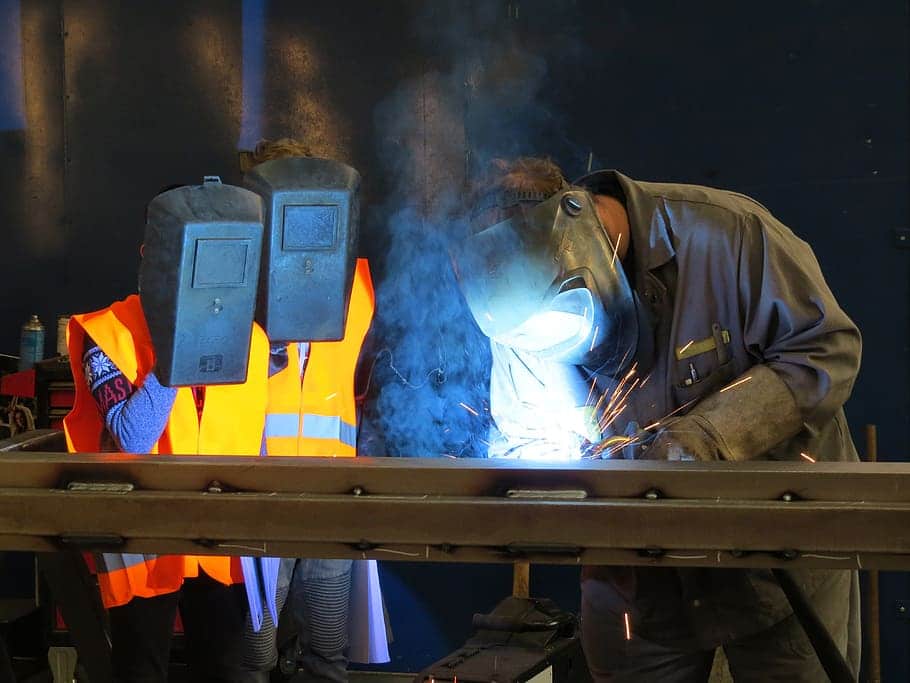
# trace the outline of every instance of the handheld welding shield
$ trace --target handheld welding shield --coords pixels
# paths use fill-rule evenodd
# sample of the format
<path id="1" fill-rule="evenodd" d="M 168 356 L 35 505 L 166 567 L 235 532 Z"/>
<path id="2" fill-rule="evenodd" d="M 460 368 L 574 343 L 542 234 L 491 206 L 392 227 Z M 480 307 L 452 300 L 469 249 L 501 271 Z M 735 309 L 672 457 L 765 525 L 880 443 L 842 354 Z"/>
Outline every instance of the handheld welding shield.
<path id="1" fill-rule="evenodd" d="M 483 333 L 499 343 L 559 362 L 594 366 L 605 374 L 617 374 L 627 368 L 634 358 L 638 340 L 638 320 L 635 297 L 605 229 L 600 222 L 591 195 L 578 187 L 569 187 L 531 208 L 520 204 L 511 217 L 472 235 L 455 249 L 452 257 L 457 277 L 470 310 Z"/>
<path id="2" fill-rule="evenodd" d="M 343 338 L 356 261 L 356 242 L 358 229 L 360 176 L 355 169 L 334 160 L 304 157 L 287 157 L 258 164 L 245 175 L 244 184 L 263 198 L 265 217 L 265 234 L 256 318 L 272 342 L 313 341 L 336 341 Z"/>
<path id="3" fill-rule="evenodd" d="M 242 188 L 223 184 L 218 178 L 208 177 L 202 185 L 182 186 L 160 194 L 149 203 L 139 279 L 141 302 L 155 351 L 158 378 L 165 386 L 181 386 L 241 383 L 246 380 L 263 234 L 261 202 L 257 195 Z"/>

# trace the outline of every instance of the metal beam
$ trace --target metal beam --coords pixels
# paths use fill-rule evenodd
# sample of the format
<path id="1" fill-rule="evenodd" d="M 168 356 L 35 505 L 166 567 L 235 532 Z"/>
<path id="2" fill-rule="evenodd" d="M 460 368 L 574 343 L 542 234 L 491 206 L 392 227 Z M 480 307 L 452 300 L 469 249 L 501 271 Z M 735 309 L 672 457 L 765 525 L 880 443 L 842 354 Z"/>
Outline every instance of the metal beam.
<path id="1" fill-rule="evenodd" d="M 0 547 L 41 550 L 69 547 L 117 548 L 124 552 L 155 552 L 354 557 L 409 560 L 498 562 L 526 558 L 535 562 L 633 564 L 740 567 L 799 566 L 910 568 L 910 465 L 885 463 L 719 463 L 581 462 L 568 466 L 497 460 L 412 459 L 237 458 L 9 453 L 0 458 Z M 129 482 L 133 491 L 69 490 L 73 482 Z"/>

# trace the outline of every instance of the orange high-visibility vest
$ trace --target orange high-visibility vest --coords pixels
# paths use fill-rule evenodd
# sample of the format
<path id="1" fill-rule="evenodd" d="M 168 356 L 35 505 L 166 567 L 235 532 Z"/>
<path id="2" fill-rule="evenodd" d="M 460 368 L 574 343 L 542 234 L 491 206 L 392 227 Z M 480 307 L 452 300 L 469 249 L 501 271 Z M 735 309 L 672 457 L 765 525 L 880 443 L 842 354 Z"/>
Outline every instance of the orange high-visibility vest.
<path id="1" fill-rule="evenodd" d="M 335 456 L 352 457 L 356 455 L 357 420 L 355 400 L 354 375 L 361 347 L 373 317 L 375 302 L 369 267 L 367 259 L 357 259 L 343 340 L 335 342 L 311 342 L 302 383 L 300 377 L 298 344 L 288 344 L 288 367 L 269 378 L 269 396 L 265 427 L 266 446 L 268 455 L 303 456 Z"/>
<path id="2" fill-rule="evenodd" d="M 167 424 L 151 453 L 198 455 L 256 455 L 260 453 L 266 403 L 269 346 L 264 331 L 253 324 L 247 380 L 244 384 L 207 386 L 201 418 L 198 413 L 191 387 L 179 388 Z M 67 343 L 75 387 L 74 406 L 63 422 L 69 452 L 98 452 L 105 423 L 85 379 L 82 366 L 85 335 L 89 335 L 131 383 L 139 387 L 155 363 L 154 351 L 139 297 L 134 295 L 97 312 L 72 316 L 67 331 Z M 135 596 L 148 597 L 170 593 L 179 589 L 185 578 L 198 576 L 200 567 L 212 578 L 226 585 L 243 582 L 239 558 L 203 556 L 166 556 L 106 553 L 96 558 L 103 605 L 110 607 L 126 604 Z"/>

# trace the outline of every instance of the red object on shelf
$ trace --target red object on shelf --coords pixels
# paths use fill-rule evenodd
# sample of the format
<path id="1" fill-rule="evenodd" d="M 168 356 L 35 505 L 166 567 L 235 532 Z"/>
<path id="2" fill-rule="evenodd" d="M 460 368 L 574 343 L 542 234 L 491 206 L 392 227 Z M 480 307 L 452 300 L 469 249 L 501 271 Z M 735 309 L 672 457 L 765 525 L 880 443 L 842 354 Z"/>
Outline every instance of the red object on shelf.
<path id="1" fill-rule="evenodd" d="M 72 408 L 75 398 L 75 391 L 71 387 L 68 389 L 53 389 L 49 391 L 49 408 L 59 407 Z"/>
<path id="2" fill-rule="evenodd" d="M 36 374 L 34 369 L 27 370 L 8 374 L 0 377 L 0 394 L 13 396 L 26 397 L 35 397 L 35 378 Z"/>

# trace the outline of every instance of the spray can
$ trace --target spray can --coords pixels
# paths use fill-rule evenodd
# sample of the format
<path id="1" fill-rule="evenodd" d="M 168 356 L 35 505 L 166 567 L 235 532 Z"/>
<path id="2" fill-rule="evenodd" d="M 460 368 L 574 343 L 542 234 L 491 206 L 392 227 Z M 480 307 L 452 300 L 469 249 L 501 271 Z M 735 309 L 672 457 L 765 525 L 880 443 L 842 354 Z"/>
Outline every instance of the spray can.
<path id="1" fill-rule="evenodd" d="M 45 329 L 37 315 L 33 315 L 22 327 L 20 341 L 19 360 L 18 369 L 21 371 L 30 369 L 39 361 L 43 359 Z"/>

